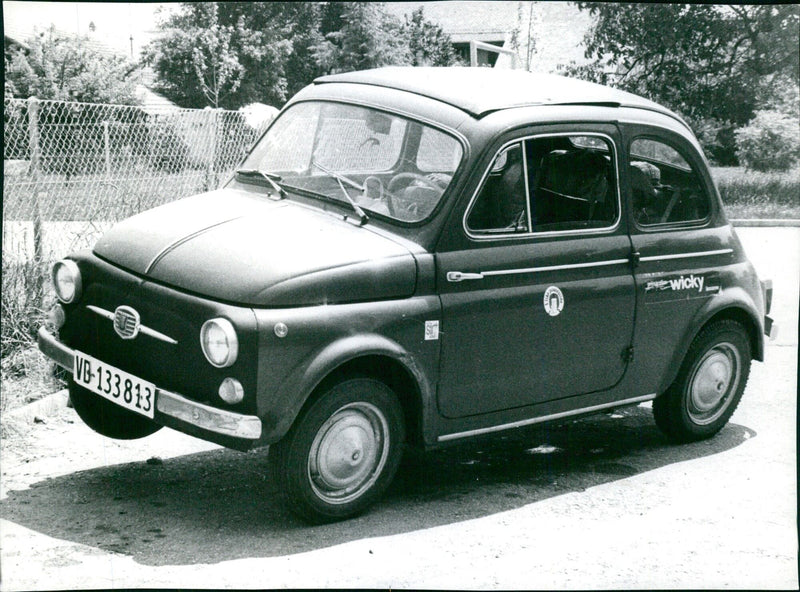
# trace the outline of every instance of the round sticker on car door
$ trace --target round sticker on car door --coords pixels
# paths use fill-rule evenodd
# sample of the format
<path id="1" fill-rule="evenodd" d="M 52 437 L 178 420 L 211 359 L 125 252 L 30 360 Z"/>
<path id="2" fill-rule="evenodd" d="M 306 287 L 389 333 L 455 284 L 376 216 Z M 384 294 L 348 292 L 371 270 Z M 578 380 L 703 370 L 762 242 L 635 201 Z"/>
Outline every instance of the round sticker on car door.
<path id="1" fill-rule="evenodd" d="M 544 294 L 544 307 L 546 312 L 551 316 L 558 316 L 563 309 L 564 303 L 564 298 L 563 294 L 559 288 L 555 286 L 549 286 Z"/>

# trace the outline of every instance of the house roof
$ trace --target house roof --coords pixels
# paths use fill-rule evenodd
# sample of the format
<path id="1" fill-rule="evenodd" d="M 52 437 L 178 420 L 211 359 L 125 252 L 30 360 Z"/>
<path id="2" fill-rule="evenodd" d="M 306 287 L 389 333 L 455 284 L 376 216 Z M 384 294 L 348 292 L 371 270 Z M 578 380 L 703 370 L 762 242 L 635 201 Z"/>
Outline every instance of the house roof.
<path id="1" fill-rule="evenodd" d="M 37 35 L 47 35 L 52 27 L 46 27 L 41 29 L 37 27 L 32 28 L 28 28 L 11 23 L 4 23 L 4 38 L 9 40 L 25 49 L 29 49 L 29 41 Z M 84 35 L 78 36 L 73 33 L 62 30 L 53 25 L 52 29 L 57 36 L 63 38 L 80 38 L 86 46 L 99 54 L 107 57 L 116 56 L 128 57 L 122 53 L 90 35 Z"/>
<path id="2" fill-rule="evenodd" d="M 597 84 L 550 74 L 533 73 L 520 70 L 501 70 L 490 68 L 387 67 L 376 69 L 324 76 L 314 80 L 315 84 L 338 83 L 368 84 L 401 90 L 428 97 L 456 107 L 476 117 L 481 117 L 491 112 L 509 108 L 539 105 L 593 105 L 634 107 L 663 113 L 681 121 L 679 117 L 661 105 L 637 95 Z"/>
<path id="3" fill-rule="evenodd" d="M 453 2 L 387 2 L 383 8 L 389 13 L 400 18 L 422 7 L 425 19 L 438 23 L 455 43 L 473 40 L 486 41 L 505 41 L 506 35 L 518 28 L 518 2 L 474 1 L 457 1 Z"/>
<path id="4" fill-rule="evenodd" d="M 586 11 L 581 11 L 574 2 L 555 1 L 522 2 L 514 1 L 452 1 L 412 2 L 386 2 L 383 9 L 400 20 L 422 6 L 424 18 L 438 24 L 454 43 L 464 43 L 472 40 L 486 42 L 504 42 L 508 49 L 512 38 L 516 38 L 517 48 L 523 67 L 534 71 L 555 72 L 562 66 L 574 62 L 579 64 L 587 62 L 584 52 L 584 36 L 593 23 L 593 17 Z"/>

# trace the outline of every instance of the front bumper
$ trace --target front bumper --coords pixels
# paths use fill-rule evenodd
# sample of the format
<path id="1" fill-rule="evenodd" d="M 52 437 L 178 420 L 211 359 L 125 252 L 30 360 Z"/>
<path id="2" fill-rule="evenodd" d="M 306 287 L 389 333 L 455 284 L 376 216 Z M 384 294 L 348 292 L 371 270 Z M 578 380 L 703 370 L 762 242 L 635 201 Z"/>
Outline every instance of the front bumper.
<path id="1" fill-rule="evenodd" d="M 156 413 L 178 421 L 178 425 L 187 424 L 196 429 L 187 431 L 203 438 L 203 432 L 240 440 L 255 441 L 260 438 L 262 430 L 261 420 L 256 416 L 246 415 L 219 409 L 190 400 L 178 394 L 156 387 Z M 73 373 L 74 363 L 74 351 L 62 343 L 42 326 L 38 332 L 38 341 L 39 349 L 56 363 L 68 371 Z M 210 436 L 209 440 L 216 440 Z"/>

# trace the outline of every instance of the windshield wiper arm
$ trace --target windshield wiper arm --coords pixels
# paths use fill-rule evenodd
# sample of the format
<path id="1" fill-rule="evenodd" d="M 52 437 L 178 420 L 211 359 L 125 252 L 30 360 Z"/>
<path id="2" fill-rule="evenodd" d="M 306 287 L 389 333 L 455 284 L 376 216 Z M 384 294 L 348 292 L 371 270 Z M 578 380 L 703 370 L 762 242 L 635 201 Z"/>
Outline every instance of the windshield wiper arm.
<path id="1" fill-rule="evenodd" d="M 238 169 L 235 173 L 245 176 L 257 176 L 267 181 L 267 182 L 278 195 L 278 199 L 282 199 L 287 197 L 287 193 L 279 183 L 282 179 L 279 175 L 259 170 L 260 169 Z"/>
<path id="2" fill-rule="evenodd" d="M 345 183 L 363 192 L 364 188 L 348 178 L 325 167 L 313 161 L 311 164 L 327 174 L 335 178 L 338 182 L 343 194 L 357 215 L 359 216 L 361 226 L 370 219 L 365 212 L 349 194 L 343 185 Z"/>

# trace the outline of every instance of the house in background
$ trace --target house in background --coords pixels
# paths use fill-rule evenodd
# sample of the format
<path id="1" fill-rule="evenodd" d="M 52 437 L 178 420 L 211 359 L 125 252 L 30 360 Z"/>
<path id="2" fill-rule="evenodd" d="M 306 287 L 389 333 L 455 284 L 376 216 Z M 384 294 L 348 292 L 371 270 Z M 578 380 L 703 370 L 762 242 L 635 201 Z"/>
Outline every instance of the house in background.
<path id="1" fill-rule="evenodd" d="M 583 37 L 592 24 L 592 17 L 586 12 L 582 11 L 572 2 L 548 1 L 531 2 L 509 1 L 435 1 L 431 2 L 388 2 L 383 6 L 387 12 L 401 19 L 422 7 L 425 18 L 437 24 L 451 37 L 455 49 L 466 63 L 470 64 L 470 42 L 475 41 L 511 51 L 514 55 L 515 67 L 531 71 L 554 72 L 571 62 L 585 63 Z M 478 65 L 498 67 L 512 67 L 512 59 L 509 55 L 482 50 L 477 55 Z"/>

